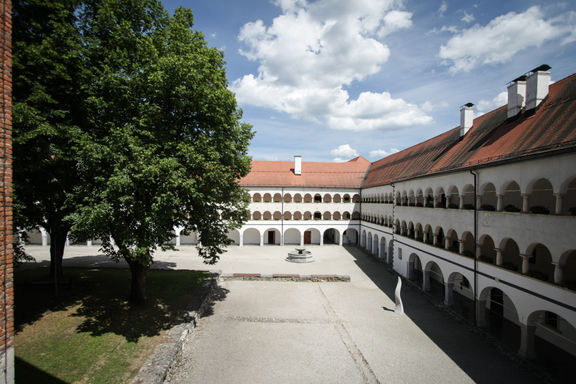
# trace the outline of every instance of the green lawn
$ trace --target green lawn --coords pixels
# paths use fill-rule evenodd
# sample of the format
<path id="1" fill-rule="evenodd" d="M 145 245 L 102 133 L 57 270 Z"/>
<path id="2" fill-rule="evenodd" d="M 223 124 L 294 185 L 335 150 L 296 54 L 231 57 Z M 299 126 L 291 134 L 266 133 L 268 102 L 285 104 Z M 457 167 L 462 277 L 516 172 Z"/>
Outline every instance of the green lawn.
<path id="1" fill-rule="evenodd" d="M 202 295 L 201 284 L 208 276 L 202 273 L 191 271 L 150 271 L 148 277 L 148 306 L 131 308 L 126 301 L 129 291 L 130 275 L 127 269 L 65 269 L 65 283 L 58 288 L 57 296 L 53 285 L 44 283 L 47 273 L 47 268 L 15 271 L 16 383 L 125 383 L 136 374 L 156 345 L 162 343 L 165 330 L 181 322 L 185 312 L 198 307 Z"/>

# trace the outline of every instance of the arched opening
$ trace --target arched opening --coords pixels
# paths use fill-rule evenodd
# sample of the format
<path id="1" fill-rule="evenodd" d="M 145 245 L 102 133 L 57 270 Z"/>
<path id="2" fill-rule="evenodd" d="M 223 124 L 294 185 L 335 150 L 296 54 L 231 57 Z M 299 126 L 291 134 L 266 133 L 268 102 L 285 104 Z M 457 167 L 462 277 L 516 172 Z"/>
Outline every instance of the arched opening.
<path id="1" fill-rule="evenodd" d="M 533 334 L 528 336 L 534 338 L 528 342 L 533 346 L 533 354 L 532 358 L 550 374 L 553 382 L 562 383 L 568 383 L 574 380 L 574 368 L 576 365 L 576 328 L 566 319 L 554 312 L 543 310 L 532 312 L 528 317 L 528 326 L 534 329 Z"/>
<path id="2" fill-rule="evenodd" d="M 415 237 L 415 231 L 414 224 L 411 222 L 408 223 L 407 236 L 410 238 L 414 239 Z"/>
<path id="3" fill-rule="evenodd" d="M 552 282 L 554 281 L 554 266 L 552 263 L 552 257 L 547 247 L 539 243 L 538 244 L 534 244 L 528 247 L 526 254 L 528 257 L 528 270 L 527 274 L 532 277 L 540 280 Z"/>
<path id="4" fill-rule="evenodd" d="M 275 229 L 269 229 L 265 231 L 264 242 L 265 245 L 280 245 L 281 243 L 281 234 L 279 230 Z"/>
<path id="5" fill-rule="evenodd" d="M 408 263 L 408 279 L 414 282 L 421 287 L 423 282 L 423 275 L 422 266 L 419 256 L 414 253 L 412 253 L 409 258 Z"/>
<path id="6" fill-rule="evenodd" d="M 352 220 L 360 220 L 360 213 L 358 211 L 354 211 L 352 214 Z"/>
<path id="7" fill-rule="evenodd" d="M 562 214 L 576 216 L 576 178 L 574 178 L 568 185 L 565 193 L 563 197 L 562 206 Z"/>
<path id="8" fill-rule="evenodd" d="M 433 261 L 431 261 L 426 264 L 426 266 L 424 270 L 423 283 L 422 289 L 430 293 L 436 300 L 440 301 L 444 301 L 444 295 L 445 291 L 443 274 L 438 264 Z"/>
<path id="9" fill-rule="evenodd" d="M 479 250 L 481 254 L 477 255 L 477 256 L 480 261 L 492 264 L 496 264 L 496 254 L 495 245 L 493 239 L 488 235 L 484 235 L 480 237 L 479 245 L 480 244 Z"/>
<path id="10" fill-rule="evenodd" d="M 467 231 L 462 234 L 462 250 L 461 254 L 464 256 L 473 258 L 474 257 L 475 249 L 475 243 L 473 234 Z M 493 247 L 492 248 L 492 252 L 494 252 Z"/>
<path id="11" fill-rule="evenodd" d="M 307 210 L 304 214 L 304 220 L 311 220 L 312 218 L 312 213 L 308 211 Z"/>
<path id="12" fill-rule="evenodd" d="M 437 192 L 436 197 L 437 195 L 437 207 L 442 208 L 446 208 L 447 206 L 447 197 L 443 188 L 441 187 L 440 187 Z"/>
<path id="13" fill-rule="evenodd" d="M 451 209 L 459 209 L 460 207 L 460 195 L 457 186 L 453 186 L 449 188 L 447 196 L 447 207 Z"/>
<path id="14" fill-rule="evenodd" d="M 243 244 L 246 245 L 260 245 L 260 233 L 257 229 L 253 228 L 247 228 L 243 233 Z"/>
<path id="15" fill-rule="evenodd" d="M 402 221 L 401 224 L 401 229 L 400 234 L 404 236 L 408 235 L 407 234 L 407 225 L 405 221 Z"/>
<path id="16" fill-rule="evenodd" d="M 360 246 L 364 248 L 365 248 L 366 244 L 366 239 L 367 237 L 365 229 L 362 233 L 361 242 Z"/>
<path id="17" fill-rule="evenodd" d="M 559 264 L 560 272 L 555 276 L 555 280 L 557 284 L 561 284 L 567 288 L 576 291 L 576 250 L 569 250 L 563 254 L 560 258 Z"/>
<path id="18" fill-rule="evenodd" d="M 295 211 L 297 212 L 294 212 L 293 216 L 293 220 L 302 220 L 302 213 L 299 211 Z"/>
<path id="19" fill-rule="evenodd" d="M 183 230 L 180 234 L 180 244 L 183 245 L 194 245 L 198 244 L 198 236 L 197 232 L 193 231 L 190 232 L 186 234 Z"/>
<path id="20" fill-rule="evenodd" d="M 341 203 L 342 201 L 340 194 L 335 194 L 333 198 L 333 202 L 336 203 Z"/>
<path id="21" fill-rule="evenodd" d="M 446 237 L 445 244 L 445 248 L 450 251 L 455 253 L 459 253 L 460 244 L 457 232 L 453 229 L 450 229 L 447 234 Z"/>
<path id="22" fill-rule="evenodd" d="M 343 203 L 349 203 L 351 202 L 351 198 L 350 195 L 346 194 L 343 197 Z"/>
<path id="23" fill-rule="evenodd" d="M 474 209 L 475 202 L 474 195 L 474 189 L 473 185 L 469 184 L 468 184 L 464 186 L 462 193 L 462 208 L 465 209 Z"/>
<path id="24" fill-rule="evenodd" d="M 536 214 L 546 214 L 555 213 L 555 198 L 553 188 L 550 182 L 547 179 L 543 178 L 536 181 L 533 186 L 532 191 L 529 198 L 529 212 Z"/>
<path id="25" fill-rule="evenodd" d="M 269 193 L 265 193 L 263 197 L 263 201 L 266 202 L 271 202 L 272 198 L 271 194 Z"/>
<path id="26" fill-rule="evenodd" d="M 314 197 L 314 203 L 321 203 L 322 201 L 322 196 L 319 194 L 315 194 Z"/>
<path id="27" fill-rule="evenodd" d="M 271 212 L 267 211 L 266 210 L 263 214 L 263 220 L 270 220 L 272 219 L 272 215 Z"/>
<path id="28" fill-rule="evenodd" d="M 424 233 L 422 227 L 423 226 L 419 223 L 418 222 L 415 228 L 415 240 L 422 242 L 423 241 Z"/>
<path id="29" fill-rule="evenodd" d="M 451 307 L 451 309 L 462 316 L 466 320 L 473 323 L 474 319 L 474 298 L 472 286 L 470 282 L 465 276 L 458 272 L 454 272 L 449 276 L 445 292 L 445 297 L 444 304 Z"/>
<path id="30" fill-rule="evenodd" d="M 441 227 L 437 227 L 436 230 L 436 242 L 434 245 L 438 247 L 443 248 L 445 247 L 445 237 L 443 229 Z"/>
<path id="31" fill-rule="evenodd" d="M 342 240 L 343 245 L 350 245 L 358 244 L 358 233 L 357 229 L 349 228 L 344 231 L 343 236 L 343 242 Z"/>
<path id="32" fill-rule="evenodd" d="M 310 228 L 304 231 L 304 244 L 307 245 L 319 245 L 320 243 L 321 235 L 319 230 L 314 228 Z"/>
<path id="33" fill-rule="evenodd" d="M 327 211 L 326 210 L 323 214 L 323 220 L 331 220 L 331 212 Z"/>
<path id="34" fill-rule="evenodd" d="M 233 245 L 239 245 L 240 243 L 240 232 L 237 230 L 236 229 L 229 231 L 228 236 L 228 238 L 233 241 Z"/>
<path id="35" fill-rule="evenodd" d="M 400 234 L 401 232 L 400 220 L 399 222 L 398 218 L 395 222 L 394 228 L 394 232 L 397 234 Z"/>
<path id="36" fill-rule="evenodd" d="M 384 237 L 382 237 L 380 241 L 380 247 L 379 245 L 380 252 L 378 256 L 380 258 L 384 260 L 386 260 L 387 256 L 386 245 L 386 238 Z"/>
<path id="37" fill-rule="evenodd" d="M 258 211 L 254 211 L 256 212 L 253 212 L 252 216 L 253 220 L 261 220 L 262 218 L 262 214 Z"/>
<path id="38" fill-rule="evenodd" d="M 497 200 L 496 189 L 493 183 L 488 183 L 483 187 L 481 195 L 481 205 L 479 209 L 489 211 L 495 211 L 497 206 Z"/>
<path id="39" fill-rule="evenodd" d="M 522 259 L 520 255 L 519 248 L 517 244 L 513 239 L 508 238 L 503 240 L 502 240 L 500 248 L 502 251 L 502 267 L 515 272 L 521 272 L 522 263 Z"/>
<path id="40" fill-rule="evenodd" d="M 414 206 L 416 205 L 416 201 L 415 194 L 413 190 L 410 190 L 408 193 L 408 205 L 410 206 Z"/>
<path id="41" fill-rule="evenodd" d="M 332 219 L 335 220 L 341 220 L 341 216 L 340 212 L 334 212 Z"/>
<path id="42" fill-rule="evenodd" d="M 433 208 L 434 206 L 434 196 L 432 188 L 428 187 L 426 190 L 425 195 L 425 207 Z"/>
<path id="43" fill-rule="evenodd" d="M 275 193 L 273 198 L 274 202 L 280 202 L 282 201 L 282 197 L 280 193 Z"/>
<path id="44" fill-rule="evenodd" d="M 522 208 L 522 198 L 520 188 L 518 184 L 514 181 L 507 183 L 504 189 L 504 195 L 503 193 L 502 204 L 503 210 L 507 212 L 521 212 Z"/>
<path id="45" fill-rule="evenodd" d="M 307 203 L 311 203 L 312 201 L 312 195 L 310 194 L 305 194 L 304 197 L 304 202 Z"/>
<path id="46" fill-rule="evenodd" d="M 379 251 L 379 239 L 377 235 L 375 233 L 373 240 L 372 254 L 378 257 Z"/>
<path id="47" fill-rule="evenodd" d="M 421 189 L 418 189 L 416 193 L 416 206 L 419 207 L 423 207 L 424 205 L 424 197 L 423 193 Z"/>
<path id="48" fill-rule="evenodd" d="M 347 212 L 347 211 L 343 213 L 343 219 L 346 220 L 350 220 L 351 218 L 350 212 Z"/>
<path id="49" fill-rule="evenodd" d="M 338 245 L 340 241 L 340 238 L 339 231 L 333 228 L 328 228 L 330 229 L 325 230 L 323 236 L 323 243 L 324 245 L 329 244 L 334 244 Z"/>
<path id="50" fill-rule="evenodd" d="M 360 195 L 358 194 L 354 194 L 353 198 L 352 196 L 352 201 L 355 203 L 360 203 Z"/>
<path id="51" fill-rule="evenodd" d="M 424 231 L 424 239 L 423 239 L 426 244 L 433 245 L 434 236 L 433 233 L 432 229 L 430 225 L 426 225 Z"/>
<path id="52" fill-rule="evenodd" d="M 300 245 L 301 243 L 301 234 L 299 230 L 294 228 L 290 228 L 285 231 L 284 238 L 284 244 L 287 245 Z"/>
<path id="53" fill-rule="evenodd" d="M 284 202 L 287 203 L 291 203 L 292 201 L 292 196 L 290 194 L 286 193 L 284 196 Z"/>
<path id="54" fill-rule="evenodd" d="M 282 219 L 282 213 L 279 211 L 275 211 L 273 215 L 273 219 L 278 221 Z"/>
<path id="55" fill-rule="evenodd" d="M 499 289 L 494 287 L 487 287 L 481 293 L 479 303 L 485 305 L 479 315 L 482 321 L 486 323 L 489 332 L 512 350 L 518 350 L 520 343 L 520 328 L 518 324 L 518 314 L 515 305 L 506 293 Z"/>
<path id="56" fill-rule="evenodd" d="M 252 198 L 252 201 L 256 203 L 259 202 L 261 202 L 262 198 L 260 194 L 261 193 L 255 193 Z"/>
<path id="57" fill-rule="evenodd" d="M 321 212 L 317 211 L 315 212 L 314 213 L 314 217 L 313 215 L 314 220 L 320 220 L 322 219 L 322 215 Z"/>
<path id="58" fill-rule="evenodd" d="M 332 202 L 332 198 L 330 194 L 328 194 L 328 193 L 324 195 L 323 200 L 324 203 L 330 203 Z"/>
<path id="59" fill-rule="evenodd" d="M 42 234 L 40 230 L 35 228 L 34 229 L 26 230 L 26 239 L 25 244 L 28 245 L 42 245 Z"/>
<path id="60" fill-rule="evenodd" d="M 296 203 L 301 203 L 302 201 L 302 195 L 298 193 L 297 192 L 294 196 L 293 202 L 294 201 Z"/>
<path id="61" fill-rule="evenodd" d="M 283 216 L 284 220 L 292 220 L 292 213 L 288 211 L 286 211 Z"/>
<path id="62" fill-rule="evenodd" d="M 369 231 L 367 238 L 366 246 L 366 250 L 370 252 L 372 251 L 372 235 Z"/>

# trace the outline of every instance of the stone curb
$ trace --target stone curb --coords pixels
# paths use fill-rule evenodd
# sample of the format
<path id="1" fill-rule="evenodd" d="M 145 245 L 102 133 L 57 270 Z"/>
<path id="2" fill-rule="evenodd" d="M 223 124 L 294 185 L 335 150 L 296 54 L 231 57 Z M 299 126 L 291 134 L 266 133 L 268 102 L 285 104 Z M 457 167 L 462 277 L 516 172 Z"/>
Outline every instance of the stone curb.
<path id="1" fill-rule="evenodd" d="M 350 276 L 346 275 L 320 274 L 305 275 L 295 274 L 271 274 L 249 273 L 235 273 L 231 274 L 221 274 L 220 279 L 225 281 L 229 280 L 252 281 L 284 281 L 307 282 L 350 282 Z"/>
<path id="2" fill-rule="evenodd" d="M 158 345 L 152 354 L 141 368 L 136 376 L 131 382 L 131 384 L 160 384 L 164 383 L 170 372 L 179 360 L 182 353 L 183 347 L 189 336 L 198 325 L 199 320 L 206 310 L 217 284 L 220 274 L 219 272 L 211 272 L 211 279 L 203 284 L 207 290 L 197 311 L 190 311 L 183 315 L 184 323 L 176 326 L 169 330 L 167 334 L 168 342 Z"/>

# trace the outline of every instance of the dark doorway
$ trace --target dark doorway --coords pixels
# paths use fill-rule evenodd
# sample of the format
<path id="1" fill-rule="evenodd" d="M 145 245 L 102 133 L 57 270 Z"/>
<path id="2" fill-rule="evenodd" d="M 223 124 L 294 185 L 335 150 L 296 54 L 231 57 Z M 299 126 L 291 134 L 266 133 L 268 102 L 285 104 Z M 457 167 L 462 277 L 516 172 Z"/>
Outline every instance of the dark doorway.
<path id="1" fill-rule="evenodd" d="M 304 244 L 311 244 L 311 231 L 305 231 L 304 234 Z"/>
<path id="2" fill-rule="evenodd" d="M 275 231 L 268 231 L 268 244 L 275 244 Z"/>

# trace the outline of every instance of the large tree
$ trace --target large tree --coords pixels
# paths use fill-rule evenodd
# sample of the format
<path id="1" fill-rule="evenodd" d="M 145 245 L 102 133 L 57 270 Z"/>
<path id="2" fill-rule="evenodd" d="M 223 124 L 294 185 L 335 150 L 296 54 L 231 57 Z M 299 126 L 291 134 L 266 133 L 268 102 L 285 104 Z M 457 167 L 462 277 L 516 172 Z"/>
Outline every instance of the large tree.
<path id="1" fill-rule="evenodd" d="M 13 110 L 14 196 L 15 224 L 23 228 L 44 227 L 50 236 L 50 276 L 59 279 L 62 274 L 61 263 L 67 236 L 71 226 L 70 214 L 75 210 L 74 189 L 80 181 L 76 168 L 75 145 L 82 133 L 80 127 L 86 122 L 83 107 L 85 75 L 80 32 L 76 26 L 79 1 L 73 0 L 52 1 L 48 0 L 14 1 L 13 32 L 13 91 L 14 99 Z"/>
<path id="2" fill-rule="evenodd" d="M 132 274 L 131 303 L 144 303 L 146 298 L 145 288 L 146 274 L 157 248 L 167 248 L 174 237 L 174 226 L 199 233 L 199 251 L 207 263 L 215 263 L 228 242 L 228 231 L 241 225 L 246 216 L 248 203 L 247 194 L 239 185 L 239 179 L 249 172 L 250 162 L 246 152 L 252 135 L 250 126 L 241 122 L 241 112 L 237 106 L 234 94 L 228 90 L 222 52 L 208 47 L 201 33 L 193 30 L 193 16 L 190 10 L 179 7 L 172 17 L 166 13 L 159 2 L 151 0 L 104 0 L 85 2 L 81 15 L 88 67 L 98 80 L 90 84 L 87 116 L 90 126 L 91 137 L 83 140 L 78 156 L 82 184 L 77 190 L 79 196 L 85 196 L 75 216 L 74 230 L 85 235 L 103 239 L 103 249 L 111 258 L 127 260 Z"/>

